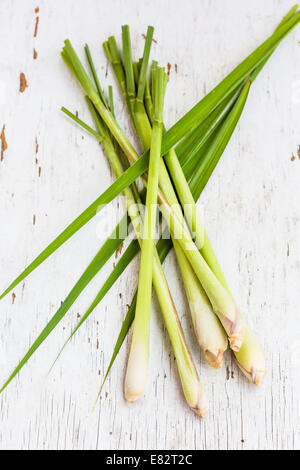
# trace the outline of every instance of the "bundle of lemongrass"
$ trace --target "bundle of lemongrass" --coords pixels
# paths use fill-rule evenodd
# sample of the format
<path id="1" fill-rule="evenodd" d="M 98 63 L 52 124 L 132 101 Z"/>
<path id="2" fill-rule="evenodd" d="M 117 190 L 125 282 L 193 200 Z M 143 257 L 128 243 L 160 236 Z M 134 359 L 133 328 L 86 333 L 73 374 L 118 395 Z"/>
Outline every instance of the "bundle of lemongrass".
<path id="1" fill-rule="evenodd" d="M 150 311 L 153 284 L 175 356 L 184 394 L 189 405 L 198 415 L 204 417 L 207 412 L 207 399 L 181 326 L 162 266 L 164 260 L 173 246 L 175 251 L 190 308 L 191 318 L 199 345 L 208 364 L 215 368 L 221 368 L 224 353 L 229 345 L 241 370 L 251 382 L 259 386 L 265 374 L 265 360 L 260 347 L 247 325 L 244 317 L 230 291 L 195 205 L 232 135 L 244 108 L 251 85 L 281 41 L 300 22 L 300 13 L 296 5 L 283 19 L 274 33 L 190 111 L 168 131 L 163 126 L 164 97 L 168 78 L 165 69 L 152 61 L 150 77 L 148 70 L 154 28 L 148 27 L 143 57 L 133 62 L 129 26 L 122 27 L 122 55 L 119 51 L 115 38 L 111 36 L 103 45 L 106 56 L 111 64 L 138 137 L 145 152 L 140 158 L 116 121 L 114 110 L 113 92 L 110 86 L 107 100 L 100 83 L 89 48 L 85 46 L 91 77 L 87 73 L 68 39 L 62 51 L 63 59 L 84 90 L 95 128 L 90 126 L 66 109 L 62 108 L 67 115 L 100 141 L 117 179 L 114 183 L 49 245 L 0 296 L 4 297 L 95 215 L 99 207 L 107 204 L 123 191 L 126 201 L 127 213 L 101 248 L 55 314 L 2 387 L 2 392 L 63 317 L 81 293 L 125 239 L 123 226 L 129 222 L 136 235 L 101 288 L 98 294 L 66 342 L 64 347 L 97 306 L 141 248 L 141 256 L 138 288 L 120 331 L 102 387 L 132 323 L 133 332 L 125 379 L 125 397 L 128 402 L 133 402 L 145 393 L 148 371 Z M 156 245 L 157 211 L 158 204 L 171 236 L 169 240 L 162 236 Z M 140 177 L 145 187 L 140 193 L 135 182 Z"/>

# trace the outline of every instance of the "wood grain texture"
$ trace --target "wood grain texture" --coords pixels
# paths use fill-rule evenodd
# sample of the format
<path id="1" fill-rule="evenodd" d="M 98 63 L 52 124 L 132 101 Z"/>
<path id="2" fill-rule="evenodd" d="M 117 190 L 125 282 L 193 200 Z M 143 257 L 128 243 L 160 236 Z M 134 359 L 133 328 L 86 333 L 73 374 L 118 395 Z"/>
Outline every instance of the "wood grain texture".
<path id="1" fill-rule="evenodd" d="M 78 333 L 48 377 L 47 373 L 59 348 L 90 302 L 113 264 L 113 258 L 81 296 L 62 322 L 0 398 L 0 449 L 300 449 L 300 331 L 299 311 L 300 245 L 300 160 L 297 155 L 300 138 L 300 27 L 282 44 L 253 87 L 243 117 L 219 165 L 201 198 L 201 204 L 209 234 L 234 293 L 262 344 L 267 358 L 268 374 L 262 388 L 253 388 L 239 373 L 228 352 L 222 372 L 214 372 L 203 362 L 194 338 L 187 304 L 173 255 L 168 258 L 165 268 L 186 333 L 210 401 L 210 415 L 204 422 L 195 417 L 184 402 L 173 357 L 156 301 L 153 310 L 151 336 L 151 360 L 147 397 L 130 407 L 124 403 L 122 389 L 128 344 L 122 349 L 96 410 L 92 411 L 103 373 L 108 364 L 117 333 L 136 286 L 138 264 L 131 266 Z M 101 42 L 114 33 L 120 41 L 120 26 L 125 23 L 131 24 L 135 58 L 140 56 L 144 41 L 142 36 L 148 24 L 154 24 L 157 43 L 153 45 L 153 56 L 162 63 L 172 65 L 166 101 L 167 125 L 173 123 L 219 81 L 272 31 L 291 5 L 290 0 L 226 0 L 151 1 L 43 0 L 1 0 L 0 57 L 0 129 L 5 125 L 7 148 L 0 166 L 0 282 L 1 290 L 57 234 L 111 183 L 112 175 L 98 144 L 66 119 L 59 110 L 63 104 L 88 120 L 89 116 L 79 89 L 62 62 L 59 54 L 64 38 L 69 37 L 78 49 L 87 41 L 94 55 L 98 71 L 105 86 L 115 82 L 101 49 Z M 0 378 L 2 382 L 60 304 L 100 245 L 102 222 L 95 219 L 0 304 Z M 131 132 L 119 95 L 116 111 L 126 132 Z M 21 94 L 19 90 L 21 72 L 25 75 L 28 87 Z M 117 214 L 119 200 L 110 205 L 110 214 Z"/>

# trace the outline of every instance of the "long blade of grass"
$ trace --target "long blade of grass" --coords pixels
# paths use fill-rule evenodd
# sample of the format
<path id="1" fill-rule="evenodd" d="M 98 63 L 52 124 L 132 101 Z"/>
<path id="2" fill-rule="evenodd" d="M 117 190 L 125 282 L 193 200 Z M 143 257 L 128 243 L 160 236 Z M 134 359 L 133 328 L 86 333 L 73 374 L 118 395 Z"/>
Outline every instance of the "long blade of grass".
<path id="1" fill-rule="evenodd" d="M 163 154 L 167 153 L 189 130 L 195 126 L 202 120 L 209 115 L 211 111 L 247 78 L 251 73 L 270 53 L 273 49 L 300 21 L 300 11 L 286 23 L 276 30 L 271 37 L 262 44 L 249 56 L 239 65 L 218 85 L 176 123 L 165 135 L 163 142 Z"/>
<path id="2" fill-rule="evenodd" d="M 106 101 L 99 81 L 98 78 L 95 67 L 90 51 L 89 47 L 86 43 L 85 48 L 85 50 L 90 68 L 92 73 L 93 78 L 96 85 L 97 90 L 100 97 L 104 104 L 106 104 Z"/>
<path id="3" fill-rule="evenodd" d="M 15 287 L 21 282 L 48 258 L 52 254 L 68 240 L 79 230 L 90 221 L 93 217 L 126 188 L 132 184 L 141 175 L 148 169 L 149 155 L 148 153 L 145 160 L 140 159 L 124 173 L 100 196 L 83 212 L 49 245 L 45 248 L 23 272 L 16 278 L 0 296 L 0 300 L 4 298 Z"/>
<path id="4" fill-rule="evenodd" d="M 103 136 L 102 136 L 90 126 L 83 121 L 64 107 L 63 108 L 62 106 L 61 111 L 73 120 L 87 131 L 87 132 L 91 134 L 98 139 L 100 143 L 103 139 Z"/>
<path id="5" fill-rule="evenodd" d="M 34 342 L 26 354 L 4 384 L 0 390 L 0 394 L 5 389 L 43 342 L 49 335 L 64 316 L 84 289 L 95 276 L 121 244 L 124 238 L 119 238 L 119 233 L 114 234 L 115 238 L 108 238 L 92 261 L 82 275 L 70 292 L 60 307 L 38 337 Z M 117 229 L 120 229 L 121 225 L 120 223 Z"/>

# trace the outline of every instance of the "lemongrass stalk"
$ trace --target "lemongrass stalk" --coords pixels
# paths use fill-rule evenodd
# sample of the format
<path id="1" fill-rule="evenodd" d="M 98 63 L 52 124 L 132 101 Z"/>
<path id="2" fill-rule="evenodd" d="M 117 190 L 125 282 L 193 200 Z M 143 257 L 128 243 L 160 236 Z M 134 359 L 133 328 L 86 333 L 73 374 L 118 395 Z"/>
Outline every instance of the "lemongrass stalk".
<path id="1" fill-rule="evenodd" d="M 175 150 L 171 149 L 165 156 L 164 159 L 177 192 L 180 203 L 184 210 L 185 217 L 192 232 L 195 243 L 207 263 L 223 286 L 228 289 L 228 285 L 212 247 L 206 231 L 197 209 L 193 195 L 184 174 L 183 169 L 179 161 Z M 162 168 L 162 170 L 165 176 L 165 182 L 164 187 L 161 186 L 164 193 L 171 204 L 176 204 L 174 194 L 168 181 L 167 180 L 167 171 Z M 248 93 L 251 82 L 248 83 L 239 99 L 245 101 Z"/>
<path id="2" fill-rule="evenodd" d="M 147 72 L 150 53 L 151 48 L 154 29 L 152 26 L 148 26 L 146 37 L 144 50 L 140 68 L 138 88 L 135 104 L 134 112 L 135 118 L 135 123 L 138 134 L 142 140 L 142 144 L 145 150 L 149 147 L 149 139 L 151 139 L 151 133 L 152 131 L 150 122 L 144 106 L 144 99 L 145 89 L 147 81 Z"/>
<path id="3" fill-rule="evenodd" d="M 183 333 L 175 306 L 171 296 L 156 248 L 155 247 L 153 262 L 153 283 L 174 352 L 184 394 L 188 404 L 199 416 L 204 418 L 207 414 L 208 402 Z M 128 212 L 138 239 L 140 246 L 142 246 L 141 233 L 142 220 L 137 208 L 143 208 L 139 197 L 136 200 L 130 189 L 127 187 L 124 193 Z M 105 150 L 117 178 L 122 174 L 123 170 L 114 146 L 108 137 L 105 137 L 108 143 Z M 99 131 L 102 132 L 103 128 L 103 124 L 100 119 L 90 101 L 87 100 L 93 117 Z M 104 136 L 101 136 L 101 141 L 103 144 Z M 76 116 L 70 116 L 74 119 Z"/>
<path id="4" fill-rule="evenodd" d="M 191 268 L 190 264 L 182 250 L 179 244 L 176 241 L 173 243 L 178 263 L 180 268 L 191 313 L 193 325 L 197 340 L 204 354 L 205 359 L 211 367 L 218 369 L 222 368 L 223 359 L 223 355 L 227 348 L 228 344 L 226 333 L 219 320 L 212 310 L 210 302 L 206 294 L 194 272 Z"/>
<path id="5" fill-rule="evenodd" d="M 124 63 L 124 67 L 126 74 L 126 84 L 128 96 L 130 95 L 129 106 L 129 111 L 132 116 L 135 127 L 145 149 L 149 149 L 151 140 L 151 126 L 148 117 L 144 108 L 143 100 L 148 62 L 153 34 L 153 27 L 148 27 L 144 51 L 144 56 L 139 73 L 139 77 L 137 95 L 133 94 L 131 90 L 135 89 L 134 77 L 134 73 L 131 55 L 131 48 L 130 33 L 128 25 L 122 27 L 123 57 Z M 145 142 L 148 145 L 145 147 Z"/>
<path id="6" fill-rule="evenodd" d="M 122 29 L 123 56 L 126 81 L 126 86 L 127 98 L 130 108 L 130 112 L 133 113 L 136 94 L 135 87 L 135 82 L 134 75 L 132 58 L 131 49 L 131 42 L 128 24 L 121 27 Z"/>
<path id="7" fill-rule="evenodd" d="M 88 61 L 96 87 L 99 95 L 103 102 L 105 102 L 105 99 L 102 88 L 101 87 L 98 78 L 93 60 L 92 59 L 92 58 L 88 44 L 85 45 L 85 50 Z"/>
<path id="8" fill-rule="evenodd" d="M 139 81 L 138 88 L 137 97 L 140 102 L 143 102 L 144 98 L 145 88 L 147 79 L 147 75 L 148 65 L 151 47 L 153 37 L 154 29 L 152 26 L 148 26 L 146 37 L 145 44 L 140 70 Z"/>
<path id="9" fill-rule="evenodd" d="M 133 402 L 144 394 L 146 388 L 149 352 L 150 311 L 151 307 L 152 283 L 152 272 L 156 225 L 158 182 L 162 134 L 162 118 L 165 86 L 164 83 L 164 68 L 158 68 L 155 80 L 156 86 L 154 100 L 154 106 L 155 112 L 151 144 L 146 203 L 146 210 L 141 251 L 141 259 L 139 277 L 139 283 L 137 301 L 132 340 L 128 362 L 125 381 L 125 397 L 128 402 Z"/>
<path id="10" fill-rule="evenodd" d="M 120 56 L 118 52 L 118 50 L 115 38 L 112 35 L 104 45 L 103 46 L 107 57 L 113 67 L 115 73 L 118 78 L 119 83 L 121 88 L 121 90 L 125 98 L 127 98 L 126 83 L 125 75 L 124 72 Z"/>

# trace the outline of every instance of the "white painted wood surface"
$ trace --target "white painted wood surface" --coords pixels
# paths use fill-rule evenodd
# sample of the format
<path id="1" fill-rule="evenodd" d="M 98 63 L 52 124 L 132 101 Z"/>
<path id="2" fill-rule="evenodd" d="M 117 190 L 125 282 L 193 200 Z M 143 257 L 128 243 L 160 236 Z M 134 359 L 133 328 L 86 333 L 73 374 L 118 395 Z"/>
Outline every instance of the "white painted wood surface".
<path id="1" fill-rule="evenodd" d="M 114 263 L 113 258 L 81 296 L 62 322 L 0 398 L 0 449 L 300 449 L 300 323 L 299 319 L 300 237 L 300 160 L 297 155 L 300 138 L 300 30 L 299 26 L 280 47 L 253 87 L 244 115 L 219 165 L 201 198 L 208 230 L 234 293 L 262 344 L 267 358 L 268 374 L 262 388 L 253 388 L 239 373 L 228 352 L 222 372 L 215 372 L 204 364 L 194 339 L 187 305 L 172 254 L 164 267 L 198 367 L 210 400 L 210 416 L 202 422 L 189 410 L 183 399 L 173 358 L 156 302 L 152 318 L 150 375 L 146 398 L 129 407 L 124 403 L 122 389 L 128 344 L 123 348 L 107 383 L 100 404 L 91 411 L 121 323 L 136 286 L 137 264 L 130 267 L 76 336 L 48 378 L 47 373 L 60 347 L 77 321 L 77 314 L 84 312 Z M 104 86 L 114 82 L 101 48 L 101 42 L 113 33 L 120 41 L 120 26 L 126 22 L 131 25 L 135 56 L 139 57 L 143 47 L 142 35 L 149 23 L 156 27 L 153 54 L 162 64 L 172 63 L 166 106 L 166 118 L 170 126 L 270 34 L 292 3 L 288 0 L 190 0 L 186 1 L 58 0 L 1 0 L 0 57 L 0 131 L 4 123 L 8 147 L 0 164 L 0 211 L 1 217 L 0 286 L 2 291 L 40 250 L 112 182 L 111 172 L 98 144 L 65 118 L 58 109 L 64 104 L 89 120 L 81 92 L 61 61 L 60 52 L 64 38 L 69 37 L 78 49 L 89 42 Z M 94 220 L 15 290 L 0 306 L 0 378 L 2 383 L 52 315 L 100 246 L 101 226 Z M 128 122 L 118 95 L 117 112 L 128 133 Z M 28 85 L 24 93 L 19 92 L 19 72 L 25 73 Z M 39 19 L 37 36 L 33 37 L 37 15 Z M 39 54 L 33 60 L 33 48 Z"/>

